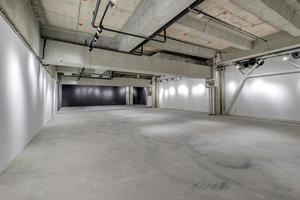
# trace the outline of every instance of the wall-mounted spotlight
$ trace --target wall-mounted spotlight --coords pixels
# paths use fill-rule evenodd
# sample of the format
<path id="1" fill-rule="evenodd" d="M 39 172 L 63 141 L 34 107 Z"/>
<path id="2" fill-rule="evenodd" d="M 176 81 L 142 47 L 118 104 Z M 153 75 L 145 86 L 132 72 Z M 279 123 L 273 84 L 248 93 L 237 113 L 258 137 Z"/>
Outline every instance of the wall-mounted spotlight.
<path id="1" fill-rule="evenodd" d="M 292 52 L 292 57 L 295 59 L 299 59 L 300 57 L 300 52 L 294 52 L 293 54 Z"/>
<path id="2" fill-rule="evenodd" d="M 259 62 L 260 61 L 257 61 L 257 65 L 258 63 L 257 68 L 264 65 L 265 61 L 263 60 Z"/>
<path id="3" fill-rule="evenodd" d="M 109 3 L 110 8 L 112 8 L 113 9 L 117 7 L 118 3 L 118 1 L 116 0 L 110 0 Z"/>

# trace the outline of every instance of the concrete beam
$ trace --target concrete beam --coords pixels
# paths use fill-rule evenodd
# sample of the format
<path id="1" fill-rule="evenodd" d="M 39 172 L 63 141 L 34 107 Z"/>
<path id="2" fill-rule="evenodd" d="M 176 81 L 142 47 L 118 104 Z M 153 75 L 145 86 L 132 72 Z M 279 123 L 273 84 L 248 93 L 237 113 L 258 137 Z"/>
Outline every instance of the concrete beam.
<path id="1" fill-rule="evenodd" d="M 205 58 L 210 58 L 208 59 L 214 58 L 215 54 L 216 54 L 216 50 L 211 49 L 194 45 L 187 44 L 176 41 L 168 38 L 166 43 L 160 43 L 155 41 L 151 41 L 147 43 L 147 46 L 149 46 L 156 49 L 160 49 L 162 50 L 175 52 L 184 54 L 189 55 Z"/>
<path id="2" fill-rule="evenodd" d="M 252 48 L 253 42 L 250 38 L 242 37 L 240 34 L 236 33 L 236 34 L 231 30 L 227 28 L 223 27 L 222 27 L 218 24 L 214 23 L 216 22 L 208 21 L 198 20 L 188 15 L 184 16 L 184 17 L 177 21 L 176 26 L 186 31 L 186 32 L 195 31 L 200 32 L 198 33 L 202 35 L 205 37 L 215 38 L 216 39 L 221 40 L 229 45 L 242 50 L 248 50 Z"/>
<path id="3" fill-rule="evenodd" d="M 51 40 L 48 40 L 45 50 L 45 59 L 42 61 L 46 64 L 61 66 L 93 68 L 94 69 L 104 69 L 118 71 L 125 71 L 129 72 L 150 74 L 157 75 L 167 75 L 188 77 L 201 78 L 211 78 L 211 67 L 209 66 L 186 63 L 163 59 L 159 59 L 143 56 L 138 56 L 110 51 L 99 49 L 95 49 L 91 52 L 89 52 L 88 48 L 83 46 Z"/>
<path id="4" fill-rule="evenodd" d="M 85 40 L 88 39 L 88 43 L 93 38 L 94 34 L 85 32 L 75 31 L 70 30 L 59 27 L 52 26 L 46 25 L 48 26 L 42 26 L 41 29 L 41 36 L 45 38 L 55 39 L 56 40 L 60 40 L 83 45 L 85 44 Z M 118 47 L 116 41 L 110 38 L 100 35 L 98 40 L 98 44 L 95 46 L 99 46 L 112 49 L 117 49 Z"/>
<path id="5" fill-rule="evenodd" d="M 127 22 L 122 31 L 124 31 L 142 35 L 149 36 L 153 34 L 172 19 L 179 13 L 185 9 L 192 4 L 196 0 L 182 0 L 174 2 L 174 0 L 142 0 L 137 8 Z M 126 36 L 118 36 L 117 41 L 119 41 L 120 47 L 119 45 L 119 50 L 126 51 L 130 51 L 134 48 L 139 44 L 144 41 L 143 39 Z"/>
<path id="6" fill-rule="evenodd" d="M 233 3 L 255 15 L 263 21 L 275 27 L 280 30 L 285 31 L 294 36 L 300 36 L 300 16 L 293 7 L 290 6 L 286 1 L 282 0 L 250 0 L 252 1 L 246 0 L 232 0 Z"/>
<path id="7" fill-rule="evenodd" d="M 98 79 L 94 79 L 82 78 L 78 81 L 79 80 L 75 77 L 70 77 L 62 76 L 60 80 L 60 84 L 71 85 L 88 85 L 107 86 L 125 87 L 129 86 L 136 87 L 150 87 L 150 80 L 141 79 L 123 78 L 115 78 L 111 80 Z"/>
<path id="8" fill-rule="evenodd" d="M 153 55 L 150 57 L 155 58 L 162 59 L 173 60 L 179 62 L 195 64 L 200 65 L 206 65 L 206 63 L 208 63 L 203 61 L 190 58 L 183 57 L 179 56 L 166 53 L 157 53 Z"/>
<path id="9" fill-rule="evenodd" d="M 276 52 L 300 47 L 300 37 L 294 37 L 289 34 L 285 32 L 279 32 L 266 37 L 264 38 L 268 40 L 268 42 L 267 43 L 262 41 L 259 41 L 255 42 L 254 47 L 252 50 L 246 51 L 240 51 L 236 49 L 232 48 L 225 49 L 225 53 L 222 57 L 223 61 L 228 62 L 233 62 L 239 60 L 255 57 Z"/>

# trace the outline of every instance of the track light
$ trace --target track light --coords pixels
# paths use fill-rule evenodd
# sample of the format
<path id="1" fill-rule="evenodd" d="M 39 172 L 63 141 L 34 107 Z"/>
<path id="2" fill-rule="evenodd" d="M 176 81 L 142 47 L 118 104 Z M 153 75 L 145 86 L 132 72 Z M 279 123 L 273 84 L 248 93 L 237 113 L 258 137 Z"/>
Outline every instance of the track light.
<path id="1" fill-rule="evenodd" d="M 292 52 L 292 57 L 295 59 L 299 59 L 300 57 L 300 52 L 294 52 L 293 54 Z"/>
<path id="2" fill-rule="evenodd" d="M 113 9 L 117 7 L 118 3 L 118 1 L 116 0 L 110 0 L 109 3 L 110 8 L 112 8 Z"/>
<path id="3" fill-rule="evenodd" d="M 260 63 L 258 61 L 257 64 L 258 64 L 257 67 L 263 66 L 265 62 L 263 59 Z"/>
<path id="4" fill-rule="evenodd" d="M 102 31 L 102 30 L 99 26 L 96 31 L 97 34 L 99 35 Z"/>

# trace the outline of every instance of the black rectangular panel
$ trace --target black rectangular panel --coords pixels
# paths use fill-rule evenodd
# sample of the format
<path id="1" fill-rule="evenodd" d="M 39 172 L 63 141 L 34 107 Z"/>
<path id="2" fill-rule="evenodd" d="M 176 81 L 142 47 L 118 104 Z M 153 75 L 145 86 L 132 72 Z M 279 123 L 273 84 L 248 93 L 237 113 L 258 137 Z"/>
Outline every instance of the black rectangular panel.
<path id="1" fill-rule="evenodd" d="M 62 106 L 64 107 L 77 106 L 90 106 L 113 105 L 126 105 L 126 88 L 124 87 L 97 86 L 91 86 L 69 85 L 62 85 Z"/>
<path id="2" fill-rule="evenodd" d="M 146 88 L 138 87 L 134 87 L 133 90 L 133 104 L 136 105 L 147 105 L 147 92 Z"/>

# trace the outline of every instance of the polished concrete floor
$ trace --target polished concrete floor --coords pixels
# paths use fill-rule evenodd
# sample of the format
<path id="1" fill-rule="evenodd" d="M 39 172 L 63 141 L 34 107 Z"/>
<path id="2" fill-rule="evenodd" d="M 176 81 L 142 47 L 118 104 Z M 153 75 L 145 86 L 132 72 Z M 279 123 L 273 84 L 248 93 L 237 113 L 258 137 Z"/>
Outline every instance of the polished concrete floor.
<path id="1" fill-rule="evenodd" d="M 141 200 L 255 200 L 259 199 L 278 200 L 300 200 L 300 125 L 231 117 L 209 117 L 204 114 L 192 112 L 157 109 L 150 109 L 138 107 L 78 107 L 63 110 L 41 130 L 27 147 L 0 177 L 0 200 Z"/>

